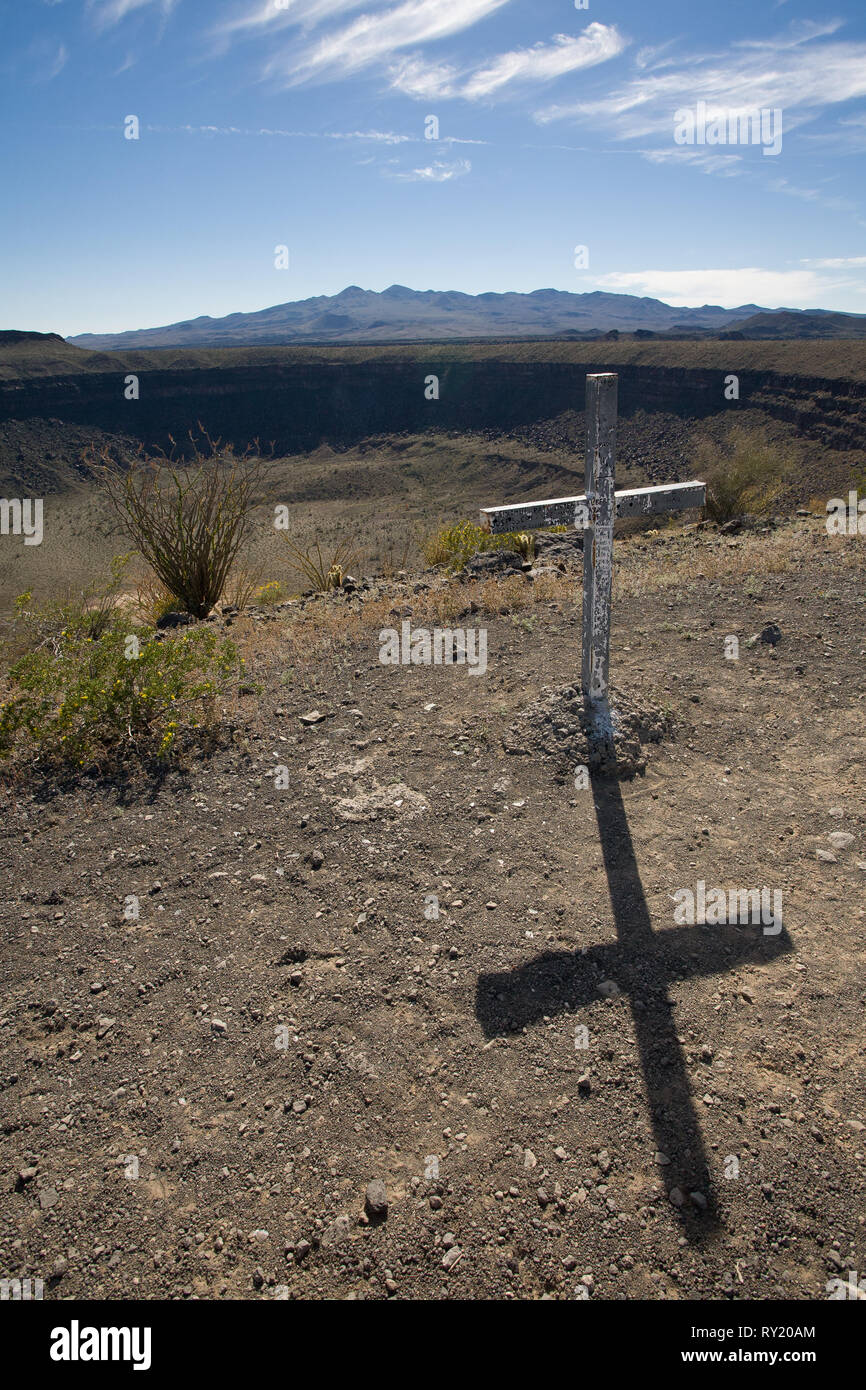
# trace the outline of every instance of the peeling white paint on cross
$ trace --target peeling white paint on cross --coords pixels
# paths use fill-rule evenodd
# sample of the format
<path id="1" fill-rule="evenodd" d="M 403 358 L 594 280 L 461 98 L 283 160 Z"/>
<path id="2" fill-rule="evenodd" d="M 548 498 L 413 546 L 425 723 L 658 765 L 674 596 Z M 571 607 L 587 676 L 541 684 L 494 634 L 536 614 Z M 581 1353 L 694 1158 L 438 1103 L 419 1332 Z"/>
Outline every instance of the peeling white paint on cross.
<path id="1" fill-rule="evenodd" d="M 667 513 L 705 505 L 705 483 L 694 481 L 615 492 L 615 457 L 618 374 L 603 373 L 586 376 L 586 492 L 580 496 L 487 508 L 480 511 L 481 524 L 495 534 L 569 524 L 584 532 L 582 666 L 581 685 L 587 709 L 597 714 L 601 722 L 600 733 L 609 733 L 607 703 L 609 676 L 610 621 L 614 518 Z"/>

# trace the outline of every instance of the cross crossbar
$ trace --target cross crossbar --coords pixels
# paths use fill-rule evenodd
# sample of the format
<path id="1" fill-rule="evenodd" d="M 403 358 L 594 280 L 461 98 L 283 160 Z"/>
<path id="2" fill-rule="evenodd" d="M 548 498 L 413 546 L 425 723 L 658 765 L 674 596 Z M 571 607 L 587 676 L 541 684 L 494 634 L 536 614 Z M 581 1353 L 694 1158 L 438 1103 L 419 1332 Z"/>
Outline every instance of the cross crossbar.
<path id="1" fill-rule="evenodd" d="M 494 534 L 562 525 L 583 529 L 589 525 L 589 506 L 587 494 L 572 497 L 484 508 L 480 512 L 480 524 Z M 697 480 L 682 483 L 623 490 L 614 493 L 616 518 L 639 515 L 660 514 L 703 506 L 705 502 L 705 484 Z"/>

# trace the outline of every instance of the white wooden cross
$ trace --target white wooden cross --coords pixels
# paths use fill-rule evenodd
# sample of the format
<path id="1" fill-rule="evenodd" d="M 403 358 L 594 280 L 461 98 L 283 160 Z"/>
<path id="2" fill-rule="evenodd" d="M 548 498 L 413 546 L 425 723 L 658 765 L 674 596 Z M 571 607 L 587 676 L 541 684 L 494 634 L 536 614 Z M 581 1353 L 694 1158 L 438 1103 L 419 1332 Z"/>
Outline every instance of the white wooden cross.
<path id="1" fill-rule="evenodd" d="M 586 376 L 586 493 L 575 497 L 485 508 L 480 513 L 481 525 L 495 534 L 568 524 L 584 532 L 582 668 L 581 683 L 586 709 L 603 736 L 611 735 L 608 705 L 610 622 L 614 519 L 618 517 L 667 513 L 705 505 L 705 484 L 699 481 L 615 491 L 615 453 L 618 374 L 603 373 Z"/>

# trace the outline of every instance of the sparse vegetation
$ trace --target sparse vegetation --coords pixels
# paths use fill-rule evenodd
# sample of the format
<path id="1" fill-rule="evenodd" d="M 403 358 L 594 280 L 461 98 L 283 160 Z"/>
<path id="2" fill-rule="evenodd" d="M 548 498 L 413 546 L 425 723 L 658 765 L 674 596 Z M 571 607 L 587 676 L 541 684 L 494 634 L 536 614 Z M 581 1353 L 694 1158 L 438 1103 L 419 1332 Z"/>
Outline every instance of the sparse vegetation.
<path id="1" fill-rule="evenodd" d="M 357 561 L 358 553 L 353 540 L 349 538 L 340 539 L 333 548 L 323 552 L 317 536 L 310 547 L 303 550 L 285 536 L 284 540 L 290 551 L 289 565 L 297 572 L 305 577 L 311 589 L 316 592 L 327 592 L 342 587 L 351 564 Z"/>
<path id="2" fill-rule="evenodd" d="M 483 527 L 467 521 L 437 530 L 423 545 L 423 554 L 428 564 L 433 566 L 442 565 L 451 571 L 461 570 L 474 555 L 491 550 L 506 549 L 514 550 L 530 561 L 534 557 L 535 547 L 534 538 L 527 533 L 505 533 L 494 535 Z"/>
<path id="3" fill-rule="evenodd" d="M 733 426 L 722 448 L 702 437 L 696 444 L 694 455 L 696 471 L 707 483 L 706 515 L 720 525 L 742 515 L 766 515 L 781 492 L 788 461 L 780 448 L 769 441 L 761 432 Z"/>
<path id="4" fill-rule="evenodd" d="M 200 619 L 206 617 L 223 594 L 230 572 L 247 537 L 250 509 L 261 478 L 262 462 L 255 454 L 236 455 L 231 445 L 224 446 L 205 435 L 208 452 L 203 452 L 191 434 L 192 458 L 178 462 L 166 454 L 139 454 L 126 470 L 105 454 L 91 464 L 99 473 L 121 526 L 169 593 L 176 597 L 183 610 Z"/>
<path id="5" fill-rule="evenodd" d="M 155 625 L 159 618 L 172 611 L 178 611 L 181 607 L 180 602 L 151 570 L 148 570 L 143 577 L 138 580 L 136 586 L 136 606 L 138 614 L 144 622 Z"/>
<path id="6" fill-rule="evenodd" d="M 242 565 L 235 565 L 228 578 L 223 592 L 220 597 L 224 603 L 232 606 L 241 611 L 253 600 L 258 588 L 260 576 L 258 572 L 252 572 Z"/>
<path id="7" fill-rule="evenodd" d="M 64 628 L 51 627 L 54 612 L 34 609 L 30 593 L 18 598 L 13 625 L 17 645 L 26 649 L 8 669 L 0 712 L 0 755 L 46 771 L 104 769 L 129 755 L 139 759 L 168 759 L 181 735 L 215 727 L 218 702 L 238 681 L 244 664 L 233 645 L 208 627 L 164 639 L 149 626 L 136 627 L 119 610 L 93 635 L 88 609 L 69 610 Z"/>
<path id="8" fill-rule="evenodd" d="M 253 600 L 257 605 L 266 607 L 275 605 L 285 600 L 287 596 L 287 592 L 281 581 L 271 580 L 259 586 L 253 594 Z"/>
<path id="9" fill-rule="evenodd" d="M 61 632 L 74 630 L 89 640 L 98 640 L 115 619 L 121 598 L 125 573 L 131 557 L 128 553 L 112 558 L 108 579 L 94 581 L 83 589 L 39 604 L 33 602 L 33 593 L 29 590 L 16 599 L 12 621 L 8 623 L 3 645 L 8 659 L 27 650 L 43 647 L 49 650 L 57 650 Z"/>

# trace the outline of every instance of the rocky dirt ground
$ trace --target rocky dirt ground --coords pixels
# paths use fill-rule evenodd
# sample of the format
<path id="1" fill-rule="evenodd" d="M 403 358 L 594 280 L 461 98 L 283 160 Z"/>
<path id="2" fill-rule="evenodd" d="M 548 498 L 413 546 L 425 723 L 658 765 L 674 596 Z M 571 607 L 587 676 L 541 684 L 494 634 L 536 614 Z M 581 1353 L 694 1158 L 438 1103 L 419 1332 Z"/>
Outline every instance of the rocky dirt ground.
<path id="1" fill-rule="evenodd" d="M 805 517 L 754 537 L 675 529 L 619 542 L 612 673 L 621 697 L 658 713 L 643 772 L 630 780 L 573 776 L 573 688 L 579 667 L 579 584 L 565 545 L 548 557 L 547 587 L 523 574 L 456 583 L 459 622 L 488 629 L 488 670 L 380 664 L 378 622 L 427 621 L 433 575 L 224 621 L 245 646 L 264 693 L 241 700 L 227 744 L 162 781 L 36 795 L 25 786 L 4 789 L 2 938 L 0 1275 L 44 1278 L 46 1298 L 821 1299 L 839 1271 L 864 1270 L 864 884 L 866 880 L 863 539 L 831 542 L 818 519 Z M 697 885 L 782 890 L 785 927 L 682 925 L 672 895 Z M 302 611 L 312 637 L 292 646 L 291 629 Z M 728 635 L 740 638 L 739 660 L 724 657 Z M 517 585 L 537 588 L 536 602 L 517 602 Z M 780 640 L 751 642 L 774 623 Z M 343 609 L 355 624 L 336 637 Z"/>

